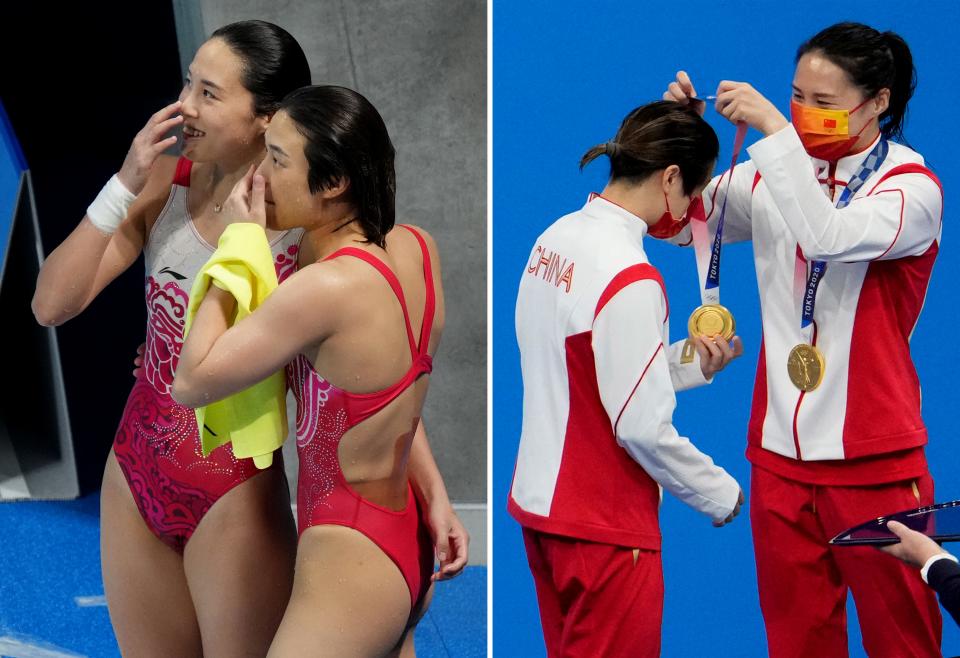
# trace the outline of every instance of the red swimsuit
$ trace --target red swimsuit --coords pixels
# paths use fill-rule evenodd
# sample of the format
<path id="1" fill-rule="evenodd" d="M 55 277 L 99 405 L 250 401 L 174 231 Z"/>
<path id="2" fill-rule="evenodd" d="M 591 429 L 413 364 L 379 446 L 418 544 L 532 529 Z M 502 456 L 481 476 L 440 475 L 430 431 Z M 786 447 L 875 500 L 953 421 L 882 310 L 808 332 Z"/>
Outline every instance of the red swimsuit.
<path id="1" fill-rule="evenodd" d="M 297 497 L 299 530 L 301 534 L 309 527 L 326 524 L 346 526 L 357 530 L 377 544 L 394 562 L 400 570 L 409 588 L 412 607 L 421 601 L 429 586 L 433 565 L 433 547 L 419 504 L 408 483 L 408 504 L 403 511 L 394 511 L 365 500 L 352 489 L 344 477 L 338 458 L 338 447 L 343 436 L 350 429 L 390 404 L 422 375 L 432 372 L 432 358 L 427 352 L 435 310 L 435 294 L 429 253 L 421 235 L 411 227 L 403 226 L 417 238 L 423 254 L 426 300 L 419 343 L 414 337 L 403 292 L 396 275 L 378 258 L 366 251 L 350 247 L 340 249 L 324 260 L 345 256 L 357 257 L 376 268 L 392 288 L 402 307 L 412 359 L 412 363 L 406 374 L 392 386 L 374 393 L 358 394 L 339 389 L 321 377 L 302 353 L 287 368 L 288 383 L 297 400 L 297 442 L 300 465 Z"/>

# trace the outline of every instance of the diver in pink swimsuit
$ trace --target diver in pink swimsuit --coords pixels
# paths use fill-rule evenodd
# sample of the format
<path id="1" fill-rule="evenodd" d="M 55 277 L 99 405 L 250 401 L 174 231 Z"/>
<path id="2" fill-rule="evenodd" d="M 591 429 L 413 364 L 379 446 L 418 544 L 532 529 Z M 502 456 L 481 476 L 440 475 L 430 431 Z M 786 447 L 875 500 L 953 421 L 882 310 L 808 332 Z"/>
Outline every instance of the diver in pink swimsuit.
<path id="1" fill-rule="evenodd" d="M 205 458 L 200 449 L 200 438 L 193 410 L 176 403 L 170 394 L 183 340 L 184 323 L 194 277 L 216 248 L 197 232 L 185 201 L 190 187 L 191 161 L 182 157 L 178 162 L 168 201 L 152 228 L 144 248 L 146 264 L 146 299 L 148 316 L 144 364 L 128 399 L 112 449 L 127 481 L 138 508 L 150 530 L 180 555 L 203 516 L 220 497 L 258 472 L 251 459 L 235 459 L 229 443 L 218 448 Z M 278 277 L 281 281 L 294 271 L 301 230 L 278 233 L 270 242 Z M 274 468 L 283 466 L 278 454 Z"/>
<path id="2" fill-rule="evenodd" d="M 250 459 L 236 459 L 227 444 L 204 459 L 193 411 L 174 402 L 170 393 L 182 346 L 184 322 L 193 278 L 212 253 L 227 222 L 220 210 L 235 182 L 264 156 L 264 131 L 283 96 L 310 81 L 310 69 L 300 45 L 282 28 L 260 21 L 245 21 L 220 28 L 201 46 L 191 64 L 179 101 L 156 113 L 134 140 L 120 172 L 110 180 L 73 233 L 46 259 L 38 279 L 33 309 L 40 324 L 59 325 L 80 313 L 101 290 L 145 253 L 145 284 L 148 319 L 144 365 L 131 391 L 104 473 L 101 497 L 101 556 L 105 591 L 113 625 L 122 655 L 178 657 L 264 655 L 282 618 L 292 585 L 296 537 L 280 455 L 272 467 L 259 472 Z M 283 231 L 270 234 L 271 249 L 280 276 L 291 273 L 301 231 Z M 182 158 L 161 155 L 182 136 Z M 179 136 L 165 137 L 174 128 Z"/>
<path id="3" fill-rule="evenodd" d="M 287 96 L 267 130 L 268 159 L 233 191 L 224 210 L 237 222 L 254 222 L 274 230 L 304 228 L 298 270 L 252 314 L 230 327 L 235 301 L 228 293 L 211 286 L 199 309 L 183 349 L 172 395 L 187 406 L 207 404 L 246 388 L 286 365 L 288 381 L 298 401 L 297 437 L 300 471 L 298 486 L 299 541 L 293 594 L 268 657 L 413 655 L 413 629 L 429 603 L 432 550 L 426 507 L 435 507 L 440 474 L 427 472 L 420 466 L 426 446 L 420 418 L 444 321 L 444 305 L 436 246 L 424 230 L 405 225 L 394 229 L 394 151 L 381 116 L 365 98 L 343 87 L 309 87 Z"/>

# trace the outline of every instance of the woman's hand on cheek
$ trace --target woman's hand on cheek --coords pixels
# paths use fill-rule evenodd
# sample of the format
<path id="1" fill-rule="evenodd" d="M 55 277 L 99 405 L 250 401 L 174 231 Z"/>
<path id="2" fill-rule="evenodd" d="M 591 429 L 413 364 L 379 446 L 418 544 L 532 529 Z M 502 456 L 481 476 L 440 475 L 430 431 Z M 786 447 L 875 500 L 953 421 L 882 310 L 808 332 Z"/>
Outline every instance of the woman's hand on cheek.
<path id="1" fill-rule="evenodd" d="M 256 173 L 256 166 L 252 164 L 247 173 L 234 187 L 224 204 L 222 211 L 231 223 L 237 223 L 241 222 L 254 223 L 264 228 L 266 227 L 265 194 L 265 180 L 262 175 Z"/>

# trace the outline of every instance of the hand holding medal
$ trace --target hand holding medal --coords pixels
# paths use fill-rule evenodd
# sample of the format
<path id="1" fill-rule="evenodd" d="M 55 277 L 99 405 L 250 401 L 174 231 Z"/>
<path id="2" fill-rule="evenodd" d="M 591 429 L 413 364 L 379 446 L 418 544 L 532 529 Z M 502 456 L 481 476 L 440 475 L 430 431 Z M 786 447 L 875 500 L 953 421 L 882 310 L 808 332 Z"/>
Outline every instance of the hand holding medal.
<path id="1" fill-rule="evenodd" d="M 682 357 L 680 362 L 687 363 L 692 362 L 694 351 L 699 353 L 701 370 L 705 379 L 709 380 L 717 373 L 725 368 L 730 362 L 743 354 L 743 346 L 739 337 L 735 336 L 731 341 L 705 336 L 687 339 L 684 348 L 683 356 L 689 351 L 689 357 L 685 361 Z"/>

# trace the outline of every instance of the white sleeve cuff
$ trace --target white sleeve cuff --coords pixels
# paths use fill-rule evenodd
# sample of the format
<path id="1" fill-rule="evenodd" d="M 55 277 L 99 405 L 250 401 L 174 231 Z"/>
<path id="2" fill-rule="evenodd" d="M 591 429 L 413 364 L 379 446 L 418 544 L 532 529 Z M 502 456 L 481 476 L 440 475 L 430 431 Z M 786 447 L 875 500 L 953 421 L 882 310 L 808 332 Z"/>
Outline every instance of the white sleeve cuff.
<path id="1" fill-rule="evenodd" d="M 680 392 L 712 383 L 712 376 L 709 380 L 704 376 L 701 365 L 699 352 L 694 349 L 694 359 L 688 363 L 680 363 L 685 340 L 671 344 L 670 355 L 670 364 L 671 376 L 675 391 Z"/>
<path id="2" fill-rule="evenodd" d="M 722 496 L 724 500 L 720 501 L 727 513 L 721 512 L 722 516 L 715 516 L 713 520 L 718 522 L 726 519 L 736 509 L 742 489 L 738 482 L 731 476 L 727 474 L 728 481 L 726 484 L 726 490 Z"/>
<path id="3" fill-rule="evenodd" d="M 920 574 L 923 581 L 929 585 L 928 578 L 928 572 L 932 565 L 937 561 L 943 559 L 947 559 L 959 564 L 960 562 L 957 557 L 949 553 L 939 553 L 928 559 L 921 569 Z"/>

